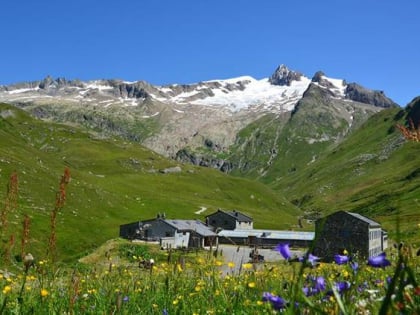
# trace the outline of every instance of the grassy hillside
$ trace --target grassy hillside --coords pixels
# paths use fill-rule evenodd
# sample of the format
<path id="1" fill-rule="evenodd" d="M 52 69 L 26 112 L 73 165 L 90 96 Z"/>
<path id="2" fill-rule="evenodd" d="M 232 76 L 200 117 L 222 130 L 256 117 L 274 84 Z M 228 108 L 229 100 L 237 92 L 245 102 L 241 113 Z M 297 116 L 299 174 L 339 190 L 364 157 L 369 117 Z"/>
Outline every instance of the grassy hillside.
<path id="1" fill-rule="evenodd" d="M 296 223 L 297 209 L 278 193 L 255 181 L 232 177 L 215 170 L 180 164 L 182 171 L 178 173 L 163 173 L 158 170 L 179 165 L 152 152 L 135 143 L 125 142 L 118 139 L 100 139 L 93 133 L 82 132 L 75 127 L 45 122 L 33 119 L 24 112 L 8 105 L 0 104 L 0 188 L 0 202 L 4 202 L 9 176 L 13 171 L 17 171 L 19 182 L 19 195 L 17 211 L 8 215 L 9 226 L 8 231 L 13 232 L 18 243 L 20 238 L 23 215 L 28 214 L 31 219 L 30 234 L 31 238 L 29 248 L 38 255 L 42 255 L 48 241 L 50 213 L 53 208 L 60 178 L 66 166 L 70 168 L 71 180 L 67 188 L 67 200 L 63 209 L 58 215 L 57 232 L 59 257 L 66 260 L 78 257 L 107 240 L 118 236 L 119 225 L 141 219 L 147 219 L 165 211 L 167 218 L 201 218 L 219 208 L 236 209 L 255 217 L 255 227 L 276 228 L 287 228 Z M 194 213 L 204 207 L 208 209 L 200 214 Z"/>
<path id="2" fill-rule="evenodd" d="M 357 212 L 379 220 L 389 231 L 395 240 L 398 220 L 404 239 L 418 242 L 420 234 L 419 224 L 420 220 L 419 204 L 420 188 L 420 143 L 406 141 L 396 127 L 397 123 L 404 124 L 410 112 L 399 109 L 388 109 L 376 114 L 338 146 L 324 153 L 318 160 L 299 171 L 284 177 L 273 185 L 277 189 L 282 192 L 295 204 L 310 214 L 324 214 L 339 210 L 348 210 Z"/>
<path id="3" fill-rule="evenodd" d="M 315 85 L 310 86 L 291 114 L 277 115 L 267 115 L 242 130 L 238 135 L 236 144 L 232 149 L 232 154 L 229 158 L 235 166 L 234 174 L 253 178 L 258 177 L 265 183 L 271 183 L 285 177 L 292 176 L 319 158 L 325 152 L 334 147 L 362 124 L 370 116 L 381 109 L 380 108 L 356 102 L 349 102 L 331 97 L 328 91 Z"/>

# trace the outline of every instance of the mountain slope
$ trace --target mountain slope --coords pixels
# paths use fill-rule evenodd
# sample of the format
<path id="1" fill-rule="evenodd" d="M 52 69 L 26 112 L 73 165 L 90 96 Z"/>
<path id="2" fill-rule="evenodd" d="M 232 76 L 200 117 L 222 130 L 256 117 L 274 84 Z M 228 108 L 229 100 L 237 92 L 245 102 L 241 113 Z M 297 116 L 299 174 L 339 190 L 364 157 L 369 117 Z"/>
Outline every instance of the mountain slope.
<path id="1" fill-rule="evenodd" d="M 418 197 L 420 193 L 420 161 L 418 157 L 420 153 L 420 148 L 417 142 L 406 141 L 396 127 L 396 124 L 407 124 L 407 119 L 419 112 L 420 101 L 416 100 L 404 110 L 395 108 L 385 110 L 375 114 L 338 146 L 332 147 L 324 152 L 322 157 L 296 172 L 288 174 L 273 184 L 274 188 L 284 193 L 295 204 L 307 213 L 307 217 L 311 217 L 339 210 L 350 210 L 380 220 L 389 231 L 394 241 L 396 237 L 397 218 L 400 221 L 401 235 L 407 240 L 418 240 L 420 235 L 418 224 L 420 220 Z"/>
<path id="2" fill-rule="evenodd" d="M 215 170 L 181 164 L 165 158 L 135 143 L 114 138 L 104 138 L 93 132 L 86 133 L 76 127 L 40 121 L 32 118 L 25 112 L 8 105 L 0 104 L 0 184 L 5 187 L 12 172 L 16 169 L 19 180 L 19 197 L 17 211 L 9 214 L 9 232 L 14 231 L 16 239 L 20 238 L 23 215 L 28 214 L 31 219 L 31 238 L 29 247 L 32 253 L 43 258 L 49 234 L 50 211 L 53 209 L 59 181 L 65 166 L 70 168 L 72 179 L 67 188 L 67 200 L 63 210 L 58 215 L 57 231 L 59 255 L 63 259 L 73 259 L 108 239 L 116 237 L 119 231 L 119 225 L 141 219 L 147 219 L 165 211 L 167 218 L 201 218 L 219 208 L 240 210 L 255 217 L 255 226 L 269 228 L 289 228 L 296 223 L 296 216 L 300 216 L 300 211 L 279 194 L 258 182 L 232 177 Z M 0 194 L 0 202 L 4 201 L 6 189 L 1 189 Z M 282 217 L 281 221 L 272 220 L 273 216 Z M 180 166 L 181 170 L 170 170 L 175 166 Z M 195 212 L 205 209 L 200 214 Z"/>
<path id="3" fill-rule="evenodd" d="M 314 86 L 325 91 L 322 101 L 344 101 L 350 104 L 361 102 L 377 109 L 396 105 L 381 92 L 368 90 L 354 83 L 347 84 L 344 80 L 332 79 L 319 72 L 311 79 L 281 64 L 270 77 L 259 80 L 247 76 L 230 79 L 208 81 L 185 85 L 174 84 L 165 86 L 154 86 L 143 81 L 129 82 L 118 80 L 100 80 L 85 82 L 76 80 L 56 79 L 48 77 L 41 81 L 24 83 L 0 87 L 0 100 L 20 106 L 38 117 L 63 122 L 76 123 L 107 135 L 116 135 L 139 142 L 156 152 L 182 161 L 186 161 L 230 171 L 236 167 L 235 161 L 231 161 L 226 158 L 231 154 L 239 132 L 266 115 L 284 116 L 296 110 L 296 106 L 300 103 Z"/>
<path id="4" fill-rule="evenodd" d="M 233 164 L 234 174 L 243 174 L 253 177 L 257 176 L 267 183 L 281 179 L 281 177 L 294 172 L 317 160 L 325 151 L 341 142 L 373 114 L 384 108 L 349 100 L 342 97 L 345 93 L 346 86 L 340 81 L 327 78 L 321 74 L 317 74 L 312 81 L 292 112 L 277 116 L 269 115 L 253 124 L 249 125 L 239 133 L 236 146 L 232 149 L 233 153 L 229 158 Z"/>

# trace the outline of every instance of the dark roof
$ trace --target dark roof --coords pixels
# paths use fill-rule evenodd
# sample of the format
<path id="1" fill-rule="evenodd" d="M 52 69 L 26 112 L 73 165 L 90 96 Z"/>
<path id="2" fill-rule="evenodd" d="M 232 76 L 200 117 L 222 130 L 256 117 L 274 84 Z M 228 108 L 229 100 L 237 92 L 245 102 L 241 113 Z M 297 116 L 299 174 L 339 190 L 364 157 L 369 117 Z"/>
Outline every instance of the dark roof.
<path id="1" fill-rule="evenodd" d="M 193 231 L 202 236 L 215 236 L 218 234 L 216 234 L 207 226 L 202 222 L 198 220 L 175 220 L 165 219 L 164 222 L 172 226 L 178 230 L 179 231 Z"/>
<path id="2" fill-rule="evenodd" d="M 206 218 L 216 214 L 220 212 L 235 218 L 236 221 L 243 222 L 253 222 L 253 218 L 235 210 L 231 211 L 224 211 L 220 209 L 218 209 L 218 211 L 214 213 L 207 215 Z"/>
<path id="3" fill-rule="evenodd" d="M 375 227 L 376 226 L 380 227 L 380 225 L 379 223 L 368 218 L 362 215 L 355 213 L 349 212 L 345 212 L 348 214 L 356 218 L 369 224 L 369 226 Z"/>
<path id="4" fill-rule="evenodd" d="M 254 220 L 251 217 L 244 214 L 235 210 L 233 211 L 228 211 L 224 212 L 235 218 L 237 221 L 242 222 L 251 222 Z"/>

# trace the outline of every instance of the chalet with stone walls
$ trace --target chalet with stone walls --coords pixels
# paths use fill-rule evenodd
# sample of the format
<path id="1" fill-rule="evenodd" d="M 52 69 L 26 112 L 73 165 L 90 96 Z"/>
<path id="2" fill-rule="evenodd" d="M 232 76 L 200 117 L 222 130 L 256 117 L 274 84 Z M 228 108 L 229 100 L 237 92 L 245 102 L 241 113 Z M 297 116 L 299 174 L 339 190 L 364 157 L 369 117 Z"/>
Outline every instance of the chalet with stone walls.
<path id="1" fill-rule="evenodd" d="M 379 223 L 359 214 L 345 211 L 339 211 L 320 219 L 315 222 L 315 239 L 313 253 L 326 261 L 332 261 L 335 254 L 341 254 L 345 249 L 352 255 L 356 254 L 360 257 L 369 258 L 377 255 L 383 252 L 387 247 L 387 233 L 381 227 Z"/>
<path id="2" fill-rule="evenodd" d="M 224 211 L 218 208 L 218 211 L 210 215 L 206 216 L 206 223 L 211 226 L 218 230 L 222 229 L 223 230 L 248 230 L 253 229 L 253 219 L 249 216 L 235 210 L 231 211 Z"/>
<path id="3" fill-rule="evenodd" d="M 120 226 L 120 237 L 131 240 L 141 240 L 146 241 L 159 242 L 162 248 L 202 248 L 208 246 L 213 246 L 217 245 L 217 234 L 213 232 L 211 228 L 207 226 L 202 222 L 198 220 L 173 220 L 158 216 L 157 218 L 125 224 Z"/>

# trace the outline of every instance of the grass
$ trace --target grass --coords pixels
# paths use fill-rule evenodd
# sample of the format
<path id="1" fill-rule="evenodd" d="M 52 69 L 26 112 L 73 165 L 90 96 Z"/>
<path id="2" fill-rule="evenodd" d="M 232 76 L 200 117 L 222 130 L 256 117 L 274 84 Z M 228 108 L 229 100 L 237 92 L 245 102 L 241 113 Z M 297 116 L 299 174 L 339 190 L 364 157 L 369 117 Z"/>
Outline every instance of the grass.
<path id="1" fill-rule="evenodd" d="M 14 231 L 14 237 L 19 240 L 25 213 L 30 217 L 30 243 L 33 253 L 42 254 L 42 245 L 49 236 L 50 213 L 54 206 L 60 177 L 67 166 L 70 170 L 71 179 L 67 187 L 67 199 L 64 206 L 57 214 L 57 249 L 58 259 L 71 262 L 91 251 L 104 242 L 118 235 L 120 225 L 139 220 L 152 218 L 165 211 L 167 218 L 192 219 L 201 219 L 220 208 L 230 210 L 236 209 L 256 218 L 256 227 L 288 229 L 295 224 L 299 210 L 288 202 L 283 196 L 257 181 L 232 177 L 215 170 L 176 163 L 148 150 L 136 143 L 113 138 L 99 138 L 95 133 L 83 131 L 75 127 L 36 120 L 17 108 L 2 104 L 0 108 L 0 185 L 0 201 L 4 202 L 10 174 L 17 171 L 19 187 L 17 210 L 9 214 L 10 231 Z M 182 171 L 179 173 L 162 174 L 160 170 L 180 164 Z M 194 214 L 203 207 L 208 209 L 202 214 Z M 273 216 L 283 217 L 281 221 L 272 220 Z"/>
<path id="2" fill-rule="evenodd" d="M 401 134 L 395 127 L 396 123 L 402 123 L 403 117 L 400 109 L 388 109 L 375 114 L 363 125 L 343 142 L 327 151 L 316 161 L 297 172 L 284 177 L 272 184 L 273 189 L 282 191 L 303 210 L 308 212 L 317 211 L 326 214 L 339 210 L 344 210 L 357 212 L 377 220 L 387 229 L 392 239 L 396 237 L 395 222 L 398 216 L 401 222 L 401 234 L 410 242 L 419 245 L 420 232 L 417 225 L 420 221 L 420 215 L 418 211 L 418 197 L 420 193 L 420 178 L 417 171 L 420 167 L 420 161 L 418 157 L 420 150 L 418 143 L 404 141 Z"/>
<path id="3" fill-rule="evenodd" d="M 176 252 L 172 257 L 152 245 L 135 244 L 120 240 L 106 242 L 97 252 L 72 267 L 53 264 L 45 260 L 35 260 L 28 269 L 22 266 L 13 274 L 3 271 L 0 281 L 0 314 L 110 314 L 274 314 L 278 313 L 293 314 L 418 314 L 420 302 L 419 271 L 419 257 L 412 254 L 407 247 L 392 247 L 388 253 L 391 265 L 384 267 L 376 267 L 354 258 L 351 263 L 337 264 L 320 263 L 313 265 L 283 261 L 263 265 L 259 264 L 244 263 L 238 271 L 223 274 L 222 269 L 235 267 L 233 263 L 224 261 L 222 257 L 215 258 L 212 252 Z M 139 262 L 147 257 L 153 257 L 155 262 L 151 268 L 144 268 Z"/>

